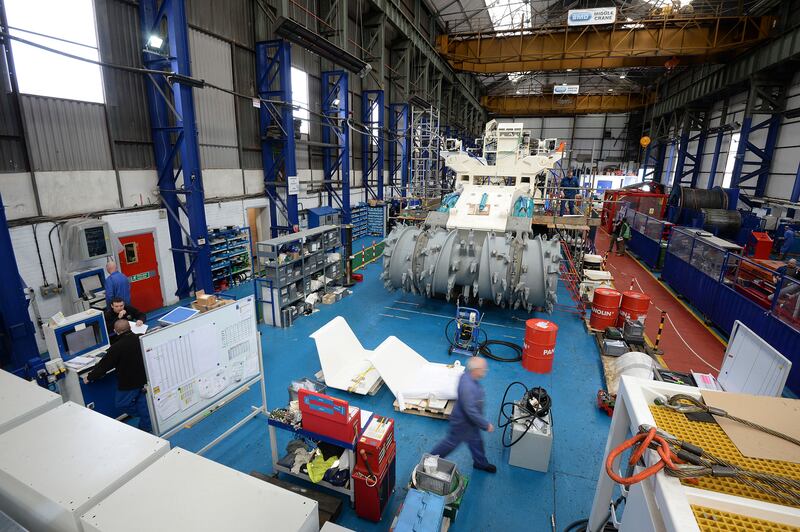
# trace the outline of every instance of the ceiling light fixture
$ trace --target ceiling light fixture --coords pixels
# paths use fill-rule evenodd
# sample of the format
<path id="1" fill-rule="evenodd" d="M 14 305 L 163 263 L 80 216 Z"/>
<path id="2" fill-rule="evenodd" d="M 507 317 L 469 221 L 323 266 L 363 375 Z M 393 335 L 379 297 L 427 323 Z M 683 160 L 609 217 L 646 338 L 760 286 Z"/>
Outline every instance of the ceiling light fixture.
<path id="1" fill-rule="evenodd" d="M 626 79 L 626 75 L 628 75 L 624 72 L 619 75 L 620 80 L 621 79 Z"/>
<path id="2" fill-rule="evenodd" d="M 151 35 L 147 42 L 148 46 L 154 49 L 161 49 L 165 41 L 158 35 Z"/>
<path id="3" fill-rule="evenodd" d="M 609 87 L 608 92 L 613 92 L 613 90 L 614 89 L 610 88 Z"/>
<path id="4" fill-rule="evenodd" d="M 567 67 L 566 72 L 572 72 L 573 70 L 572 68 L 568 68 Z"/>

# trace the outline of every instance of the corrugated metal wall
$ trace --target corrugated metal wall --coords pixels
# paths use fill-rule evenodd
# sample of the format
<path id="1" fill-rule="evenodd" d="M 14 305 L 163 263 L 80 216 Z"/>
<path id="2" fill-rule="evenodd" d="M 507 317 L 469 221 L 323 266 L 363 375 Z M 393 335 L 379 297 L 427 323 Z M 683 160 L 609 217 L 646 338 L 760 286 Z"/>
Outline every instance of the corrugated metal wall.
<path id="1" fill-rule="evenodd" d="M 0 172 L 22 172 L 28 170 L 24 152 L 24 141 L 18 125 L 18 109 L 13 95 L 3 82 L 0 86 Z M 0 59 L 0 64 L 4 63 Z"/>
<path id="2" fill-rule="evenodd" d="M 21 104 L 23 113 L 28 129 L 33 170 L 40 171 L 99 170 L 113 169 L 106 124 L 104 105 L 100 104 L 26 95 L 21 95 Z"/>
<path id="3" fill-rule="evenodd" d="M 256 3 L 252 0 L 186 0 L 187 16 L 189 24 L 206 32 L 233 42 L 245 47 L 253 49 L 255 47 L 253 11 Z"/>
<path id="4" fill-rule="evenodd" d="M 215 89 L 206 88 L 193 91 L 195 104 L 201 156 L 202 168 L 217 169 L 226 169 L 239 168 L 237 134 L 234 104 L 234 96 Z M 189 41 L 192 57 L 192 76 L 233 91 L 233 81 L 231 47 L 228 43 L 197 30 L 189 30 Z"/>
<path id="5" fill-rule="evenodd" d="M 142 169 L 155 168 L 145 85 L 148 81 L 141 75 L 113 69 L 104 69 L 103 76 L 110 131 L 114 144 L 116 162 L 118 169 Z M 95 0 L 100 54 L 102 60 L 123 65 L 141 67 L 141 39 L 139 23 L 139 15 L 137 7 L 122 0 Z"/>
<path id="6" fill-rule="evenodd" d="M 236 98 L 236 102 L 238 117 L 238 126 L 239 144 L 241 148 L 241 160 L 243 169 L 258 169 L 262 168 L 259 129 L 259 113 L 258 108 L 254 107 L 251 101 L 241 98 Z M 256 95 L 255 78 L 255 56 L 252 51 L 238 46 L 234 46 L 234 84 L 236 92 Z"/>

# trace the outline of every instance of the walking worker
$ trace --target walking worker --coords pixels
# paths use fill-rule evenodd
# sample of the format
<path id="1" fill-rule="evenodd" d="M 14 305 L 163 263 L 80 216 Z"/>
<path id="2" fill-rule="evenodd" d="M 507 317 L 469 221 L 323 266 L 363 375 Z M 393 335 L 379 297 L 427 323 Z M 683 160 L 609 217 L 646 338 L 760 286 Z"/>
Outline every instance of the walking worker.
<path id="1" fill-rule="evenodd" d="M 568 207 L 570 215 L 575 214 L 575 199 L 578 194 L 580 185 L 578 179 L 573 174 L 572 170 L 569 170 L 560 181 L 560 185 L 564 199 L 561 203 L 560 211 L 560 215 L 564 215 L 567 207 Z"/>
<path id="2" fill-rule="evenodd" d="M 130 305 L 130 281 L 125 275 L 117 270 L 117 265 L 112 259 L 106 265 L 106 269 L 108 276 L 105 280 L 105 290 L 107 307 L 110 307 L 113 299 L 119 297 L 124 301 L 126 305 Z"/>
<path id="3" fill-rule="evenodd" d="M 626 218 L 623 218 L 620 225 L 619 232 L 616 239 L 617 251 L 617 255 L 621 256 L 625 254 L 627 242 L 632 236 L 631 232 L 631 228 Z"/>
<path id="4" fill-rule="evenodd" d="M 431 453 L 444 458 L 463 442 L 467 444 L 472 455 L 474 468 L 492 473 L 496 473 L 496 466 L 489 462 L 485 455 L 481 431 L 494 432 L 494 427 L 483 415 L 485 393 L 479 381 L 484 378 L 488 370 L 486 359 L 476 356 L 468 359 L 467 368 L 461 377 L 458 386 L 458 398 L 449 420 L 448 435 L 435 446 Z"/>
<path id="5" fill-rule="evenodd" d="M 795 232 L 791 228 L 787 227 L 783 235 L 784 239 L 783 244 L 780 250 L 781 255 L 780 258 L 782 260 L 786 260 L 788 254 L 792 247 L 794 243 L 795 237 Z"/>
<path id="6" fill-rule="evenodd" d="M 109 371 L 114 369 L 117 377 L 117 390 L 115 398 L 115 405 L 120 412 L 139 418 L 138 429 L 151 433 L 152 427 L 144 387 L 147 381 L 139 337 L 131 331 L 129 320 L 121 319 L 114 322 L 114 329 L 119 338 L 109 349 L 106 355 L 96 364 L 92 370 L 82 376 L 85 384 L 104 378 Z"/>
<path id="7" fill-rule="evenodd" d="M 612 230 L 610 234 L 610 239 L 608 253 L 613 253 L 615 245 L 619 236 L 623 218 L 621 218 L 615 221 L 614 221 L 612 226 Z"/>

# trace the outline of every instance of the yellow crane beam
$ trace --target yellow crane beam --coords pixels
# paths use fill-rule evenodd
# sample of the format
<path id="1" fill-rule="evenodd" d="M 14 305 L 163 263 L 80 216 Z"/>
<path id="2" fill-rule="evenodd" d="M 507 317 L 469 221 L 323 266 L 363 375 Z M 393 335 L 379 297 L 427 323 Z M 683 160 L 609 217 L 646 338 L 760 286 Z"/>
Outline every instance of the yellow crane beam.
<path id="1" fill-rule="evenodd" d="M 617 22 L 611 25 L 568 27 L 544 30 L 521 30 L 512 35 L 507 32 L 456 34 L 439 36 L 438 47 L 441 54 L 448 59 L 454 69 L 479 74 L 501 73 L 527 71 L 558 71 L 570 69 L 603 69 L 663 66 L 668 62 L 682 65 L 707 61 L 715 56 L 749 47 L 768 37 L 774 23 L 774 17 L 739 17 L 699 18 L 670 18 Z"/>
<path id="2" fill-rule="evenodd" d="M 655 93 L 626 93 L 622 94 L 592 95 L 556 95 L 552 94 L 509 96 L 483 96 L 481 103 L 490 115 L 499 117 L 510 116 L 533 116 L 591 114 L 598 113 L 625 113 L 645 106 L 655 102 L 656 97 Z"/>

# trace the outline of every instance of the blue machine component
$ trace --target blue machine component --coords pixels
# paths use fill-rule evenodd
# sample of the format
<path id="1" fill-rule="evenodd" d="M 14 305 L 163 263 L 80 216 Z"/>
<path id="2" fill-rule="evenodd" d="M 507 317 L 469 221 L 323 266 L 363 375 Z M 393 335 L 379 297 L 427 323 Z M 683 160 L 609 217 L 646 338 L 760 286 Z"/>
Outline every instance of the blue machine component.
<path id="1" fill-rule="evenodd" d="M 314 208 L 308 209 L 307 218 L 308 216 L 308 227 L 311 228 L 319 227 L 325 225 L 339 225 L 338 219 L 339 217 L 339 210 L 328 206 L 321 206 Z"/>
<path id="2" fill-rule="evenodd" d="M 486 207 L 487 201 L 488 203 L 488 193 L 483 193 L 479 205 L 479 212 L 483 212 Z"/>
<path id="3" fill-rule="evenodd" d="M 367 130 L 369 134 L 365 133 L 362 142 L 362 179 L 367 195 L 371 195 L 375 198 L 380 200 L 384 199 L 384 176 L 383 172 L 384 158 L 384 90 L 364 90 L 361 97 L 362 111 L 361 115 L 362 123 Z"/>
<path id="4" fill-rule="evenodd" d="M 389 137 L 388 145 L 389 149 L 389 186 L 394 197 L 406 197 L 410 171 L 409 132 L 409 106 L 405 103 L 390 104 Z"/>
<path id="5" fill-rule="evenodd" d="M 525 217 L 532 218 L 534 213 L 534 204 L 533 199 L 527 196 L 520 196 L 515 203 L 513 209 L 513 217 Z"/>
<path id="6" fill-rule="evenodd" d="M 24 293 L 25 285 L 19 272 L 6 219 L 4 205 L 0 196 L 0 269 L 3 273 L 5 280 L 0 285 L 0 366 L 13 371 L 23 368 L 29 359 L 39 357 L 39 352 L 36 341 L 36 332 L 28 312 L 28 302 Z"/>
<path id="7" fill-rule="evenodd" d="M 438 209 L 438 212 L 449 212 L 451 208 L 455 206 L 461 194 L 457 192 L 452 192 L 445 195 Z"/>
<path id="8" fill-rule="evenodd" d="M 483 315 L 476 309 L 458 305 L 456 311 L 456 315 L 451 323 L 455 322 L 455 328 L 451 335 L 449 323 L 446 330 L 446 334 L 450 344 L 448 351 L 450 355 L 455 354 L 467 356 L 476 356 L 483 343 L 487 340 L 485 332 L 483 342 L 481 340 L 481 324 Z"/>
<path id="9" fill-rule="evenodd" d="M 172 72 L 169 81 L 164 77 L 151 76 L 147 88 L 149 111 L 158 177 L 159 194 L 167 214 L 173 260 L 177 284 L 176 295 L 180 298 L 188 297 L 193 290 L 203 289 L 209 293 L 213 292 L 210 254 L 205 213 L 204 196 L 192 87 L 202 83 L 190 79 L 191 74 L 187 19 L 183 0 L 141 0 L 139 4 L 143 43 L 143 63 L 145 68 Z M 146 44 L 152 35 L 161 35 L 169 47 L 168 51 L 153 50 Z M 187 218 L 188 229 L 182 225 L 181 212 Z M 167 98 L 168 92 L 173 94 L 170 102 Z M 183 185 L 178 188 L 179 177 Z M 185 243 L 184 232 L 188 233 Z"/>
<path id="10" fill-rule="evenodd" d="M 299 226 L 297 194 L 292 185 L 299 186 L 296 168 L 294 123 L 292 106 L 287 105 L 279 105 L 267 102 L 292 102 L 291 73 L 291 47 L 287 41 L 279 40 L 256 42 L 256 88 L 261 101 L 259 113 L 259 129 L 262 142 L 262 159 L 265 186 L 271 222 L 271 237 L 276 237 L 281 233 L 291 233 L 294 226 Z M 286 225 L 279 224 L 278 209 L 286 220 Z"/>
<path id="11" fill-rule="evenodd" d="M 324 186 L 327 191 L 328 199 L 328 206 L 333 206 L 334 201 L 342 209 L 342 223 L 347 224 L 351 223 L 350 190 L 350 141 L 349 110 L 348 73 L 342 70 L 322 72 L 321 83 L 322 133 L 323 155 Z M 341 195 L 336 191 L 334 187 L 337 183 L 341 185 Z"/>
<path id="12" fill-rule="evenodd" d="M 403 503 L 401 512 L 393 529 L 396 532 L 437 532 L 441 531 L 444 514 L 445 502 L 445 497 L 432 493 L 410 488 Z"/>

